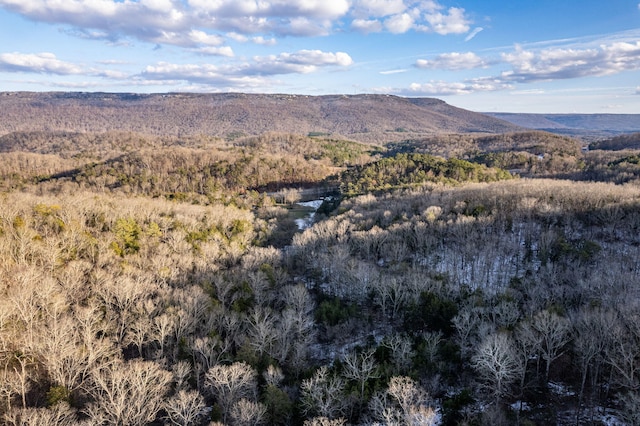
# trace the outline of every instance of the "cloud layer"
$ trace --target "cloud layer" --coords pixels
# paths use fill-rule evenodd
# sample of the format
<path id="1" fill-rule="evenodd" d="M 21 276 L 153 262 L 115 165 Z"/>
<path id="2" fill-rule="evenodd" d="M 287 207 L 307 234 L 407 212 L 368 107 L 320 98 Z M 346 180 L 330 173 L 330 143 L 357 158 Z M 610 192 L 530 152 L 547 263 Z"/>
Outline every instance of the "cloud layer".
<path id="1" fill-rule="evenodd" d="M 256 87 L 264 87 L 269 85 L 267 78 L 271 76 L 287 74 L 305 74 L 313 72 L 323 67 L 347 67 L 353 63 L 352 57 L 343 52 L 325 52 L 318 50 L 304 50 L 294 53 L 285 53 L 261 57 L 254 57 L 251 63 L 245 63 L 233 65 L 193 64 L 182 64 L 160 63 L 146 68 L 137 78 L 149 81 L 185 81 L 198 84 L 232 86 L 241 88 Z"/>
<path id="2" fill-rule="evenodd" d="M 418 69 L 456 71 L 487 67 L 493 64 L 507 69 L 492 77 L 469 79 L 458 82 L 430 81 L 426 83 L 412 83 L 407 93 L 436 96 L 511 89 L 516 84 L 520 84 L 613 75 L 623 72 L 640 70 L 640 41 L 617 41 L 588 48 L 567 48 L 559 47 L 537 50 L 524 48 L 517 45 L 512 51 L 501 53 L 499 58 L 482 57 L 472 52 L 453 52 L 438 55 L 431 59 L 418 59 L 415 64 Z"/>
<path id="3" fill-rule="evenodd" d="M 108 0 L 0 0 L 0 6 L 32 20 L 51 23 L 68 25 L 76 29 L 73 33 L 83 37 L 108 38 L 113 39 L 129 37 L 147 42 L 187 47 L 220 46 L 224 40 L 221 34 L 229 33 L 247 36 L 271 35 L 276 37 L 289 36 L 311 36 L 326 35 L 347 26 L 357 31 L 403 33 L 413 30 L 434 32 L 440 34 L 462 34 L 468 32 L 470 21 L 464 9 L 453 7 L 446 9 L 435 1 L 367 0 L 198 0 L 128 0 L 124 1 Z"/>
<path id="4" fill-rule="evenodd" d="M 53 53 L 45 47 L 31 52 L 0 51 L 0 72 L 61 76 L 61 87 L 74 77 L 79 87 L 104 79 L 104 85 L 153 86 L 173 85 L 181 90 L 201 90 L 210 86 L 215 90 L 263 90 L 274 86 L 277 76 L 308 75 L 324 71 L 364 69 L 380 78 L 394 78 L 402 84 L 387 91 L 397 94 L 439 96 L 522 89 L 540 82 L 607 76 L 640 70 L 640 31 L 632 30 L 591 38 L 541 41 L 531 44 L 471 51 L 470 47 L 480 45 L 492 29 L 489 22 L 486 29 L 473 22 L 473 14 L 447 0 L 0 0 L 0 8 L 16 13 L 29 20 L 55 25 L 64 35 L 86 40 L 99 40 L 110 45 L 129 48 L 143 44 L 147 50 L 164 49 L 162 59 L 125 65 L 114 61 L 91 64 L 69 62 L 60 52 Z M 352 39 L 366 34 L 384 33 L 384 40 L 421 40 L 414 48 L 435 52 L 431 55 L 384 58 L 382 69 L 373 69 L 356 62 L 361 54 L 354 43 L 334 49 L 326 47 L 347 32 Z M 461 50 L 442 53 L 437 42 L 452 38 Z M 359 73 L 350 86 L 363 87 Z M 635 81 L 628 92 L 638 92 Z M 383 40 L 379 36 L 366 36 L 370 40 Z"/>
<path id="5" fill-rule="evenodd" d="M 516 47 L 515 52 L 502 54 L 502 59 L 511 66 L 512 70 L 503 73 L 502 77 L 508 80 L 520 82 L 527 82 L 610 75 L 626 71 L 640 69 L 640 41 L 635 42 L 618 42 L 608 45 L 602 45 L 597 48 L 583 49 L 566 49 L 560 48 L 543 50 L 538 52 Z"/>
<path id="6" fill-rule="evenodd" d="M 0 54 L 0 71 L 15 72 L 22 72 L 41 73 L 59 75 L 74 75 L 83 73 L 83 69 L 77 65 L 59 60 L 53 53 L 47 53 L 27 54 L 15 52 L 13 53 L 6 53 Z"/>

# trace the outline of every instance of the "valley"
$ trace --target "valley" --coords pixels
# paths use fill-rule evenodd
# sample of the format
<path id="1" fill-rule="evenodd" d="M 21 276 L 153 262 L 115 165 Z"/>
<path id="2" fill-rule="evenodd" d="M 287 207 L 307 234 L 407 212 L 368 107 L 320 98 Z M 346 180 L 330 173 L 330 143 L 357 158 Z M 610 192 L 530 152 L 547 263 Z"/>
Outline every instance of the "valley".
<path id="1" fill-rule="evenodd" d="M 586 117 L 571 123 L 554 118 L 493 116 L 462 110 L 435 99 L 375 95 L 295 96 L 291 95 L 47 93 L 0 92 L 0 417 L 5 424 L 350 425 L 400 424 L 451 425 L 637 424 L 640 414 L 640 293 L 640 134 L 624 116 L 617 127 Z M 562 135 L 537 129 L 553 120 Z"/>

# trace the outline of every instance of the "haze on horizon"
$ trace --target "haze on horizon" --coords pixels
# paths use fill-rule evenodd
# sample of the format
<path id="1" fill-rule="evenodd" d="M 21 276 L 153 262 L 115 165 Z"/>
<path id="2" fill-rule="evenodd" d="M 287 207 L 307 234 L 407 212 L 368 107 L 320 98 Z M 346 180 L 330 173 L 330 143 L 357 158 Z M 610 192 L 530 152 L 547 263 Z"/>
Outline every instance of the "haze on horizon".
<path id="1" fill-rule="evenodd" d="M 502 1 L 440 0 L 220 0 L 215 2 L 203 0 L 0 0 L 0 91 L 211 92 L 284 93 L 315 95 L 342 93 L 384 93 L 413 97 L 436 97 L 458 107 L 479 111 L 558 113 L 637 113 L 640 109 L 640 3 L 636 0 L 605 2 L 593 0 L 579 2 L 546 0 L 505 5 Z"/>

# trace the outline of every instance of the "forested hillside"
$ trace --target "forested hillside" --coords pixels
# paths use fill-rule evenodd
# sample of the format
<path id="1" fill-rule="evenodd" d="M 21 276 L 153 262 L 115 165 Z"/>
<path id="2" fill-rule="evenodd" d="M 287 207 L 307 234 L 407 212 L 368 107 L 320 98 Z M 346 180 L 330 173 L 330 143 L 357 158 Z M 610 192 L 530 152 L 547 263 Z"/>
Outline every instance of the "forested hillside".
<path id="1" fill-rule="evenodd" d="M 638 424 L 640 417 L 640 293 L 640 160 L 633 142 L 616 141 L 617 151 L 593 144 L 587 152 L 579 141 L 542 132 L 421 135 L 374 145 L 322 134 L 271 132 L 255 135 L 158 134 L 110 129 L 104 131 L 31 130 L 7 132 L 0 139 L 0 423 L 10 425 L 513 425 Z M 317 210 L 297 202 L 309 200 L 323 203 Z"/>
<path id="2" fill-rule="evenodd" d="M 447 132 L 469 132 L 496 133 L 520 130 L 518 126 L 489 116 L 453 107 L 439 100 L 425 98 L 413 99 L 384 95 L 344 95 L 310 96 L 229 93 L 225 94 L 152 94 L 148 95 L 104 93 L 48 93 L 0 92 L 0 135 L 13 132 L 48 131 L 103 133 L 109 131 L 133 132 L 146 135 L 165 136 L 190 136 L 209 135 L 231 140 L 240 136 L 256 136 L 273 131 L 301 135 L 320 134 L 364 142 L 380 143 L 428 134 Z"/>

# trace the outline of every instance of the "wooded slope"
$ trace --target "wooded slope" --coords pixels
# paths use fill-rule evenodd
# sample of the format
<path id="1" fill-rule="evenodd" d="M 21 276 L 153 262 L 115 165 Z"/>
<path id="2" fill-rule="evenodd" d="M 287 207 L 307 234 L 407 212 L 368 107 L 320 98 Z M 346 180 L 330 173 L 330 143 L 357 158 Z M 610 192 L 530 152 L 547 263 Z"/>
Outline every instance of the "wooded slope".
<path id="1" fill-rule="evenodd" d="M 257 135 L 272 131 L 299 134 L 328 134 L 366 142 L 402 140 L 419 135 L 439 133 L 466 133 L 470 132 L 497 133 L 516 131 L 519 127 L 495 118 L 453 107 L 437 99 L 413 99 L 384 95 L 345 95 L 311 96 L 253 94 L 169 94 L 51 93 L 7 92 L 0 94 L 0 135 L 18 131 L 52 131 L 85 132 L 127 131 L 153 135 L 208 135 L 230 138 L 246 135 Z"/>

